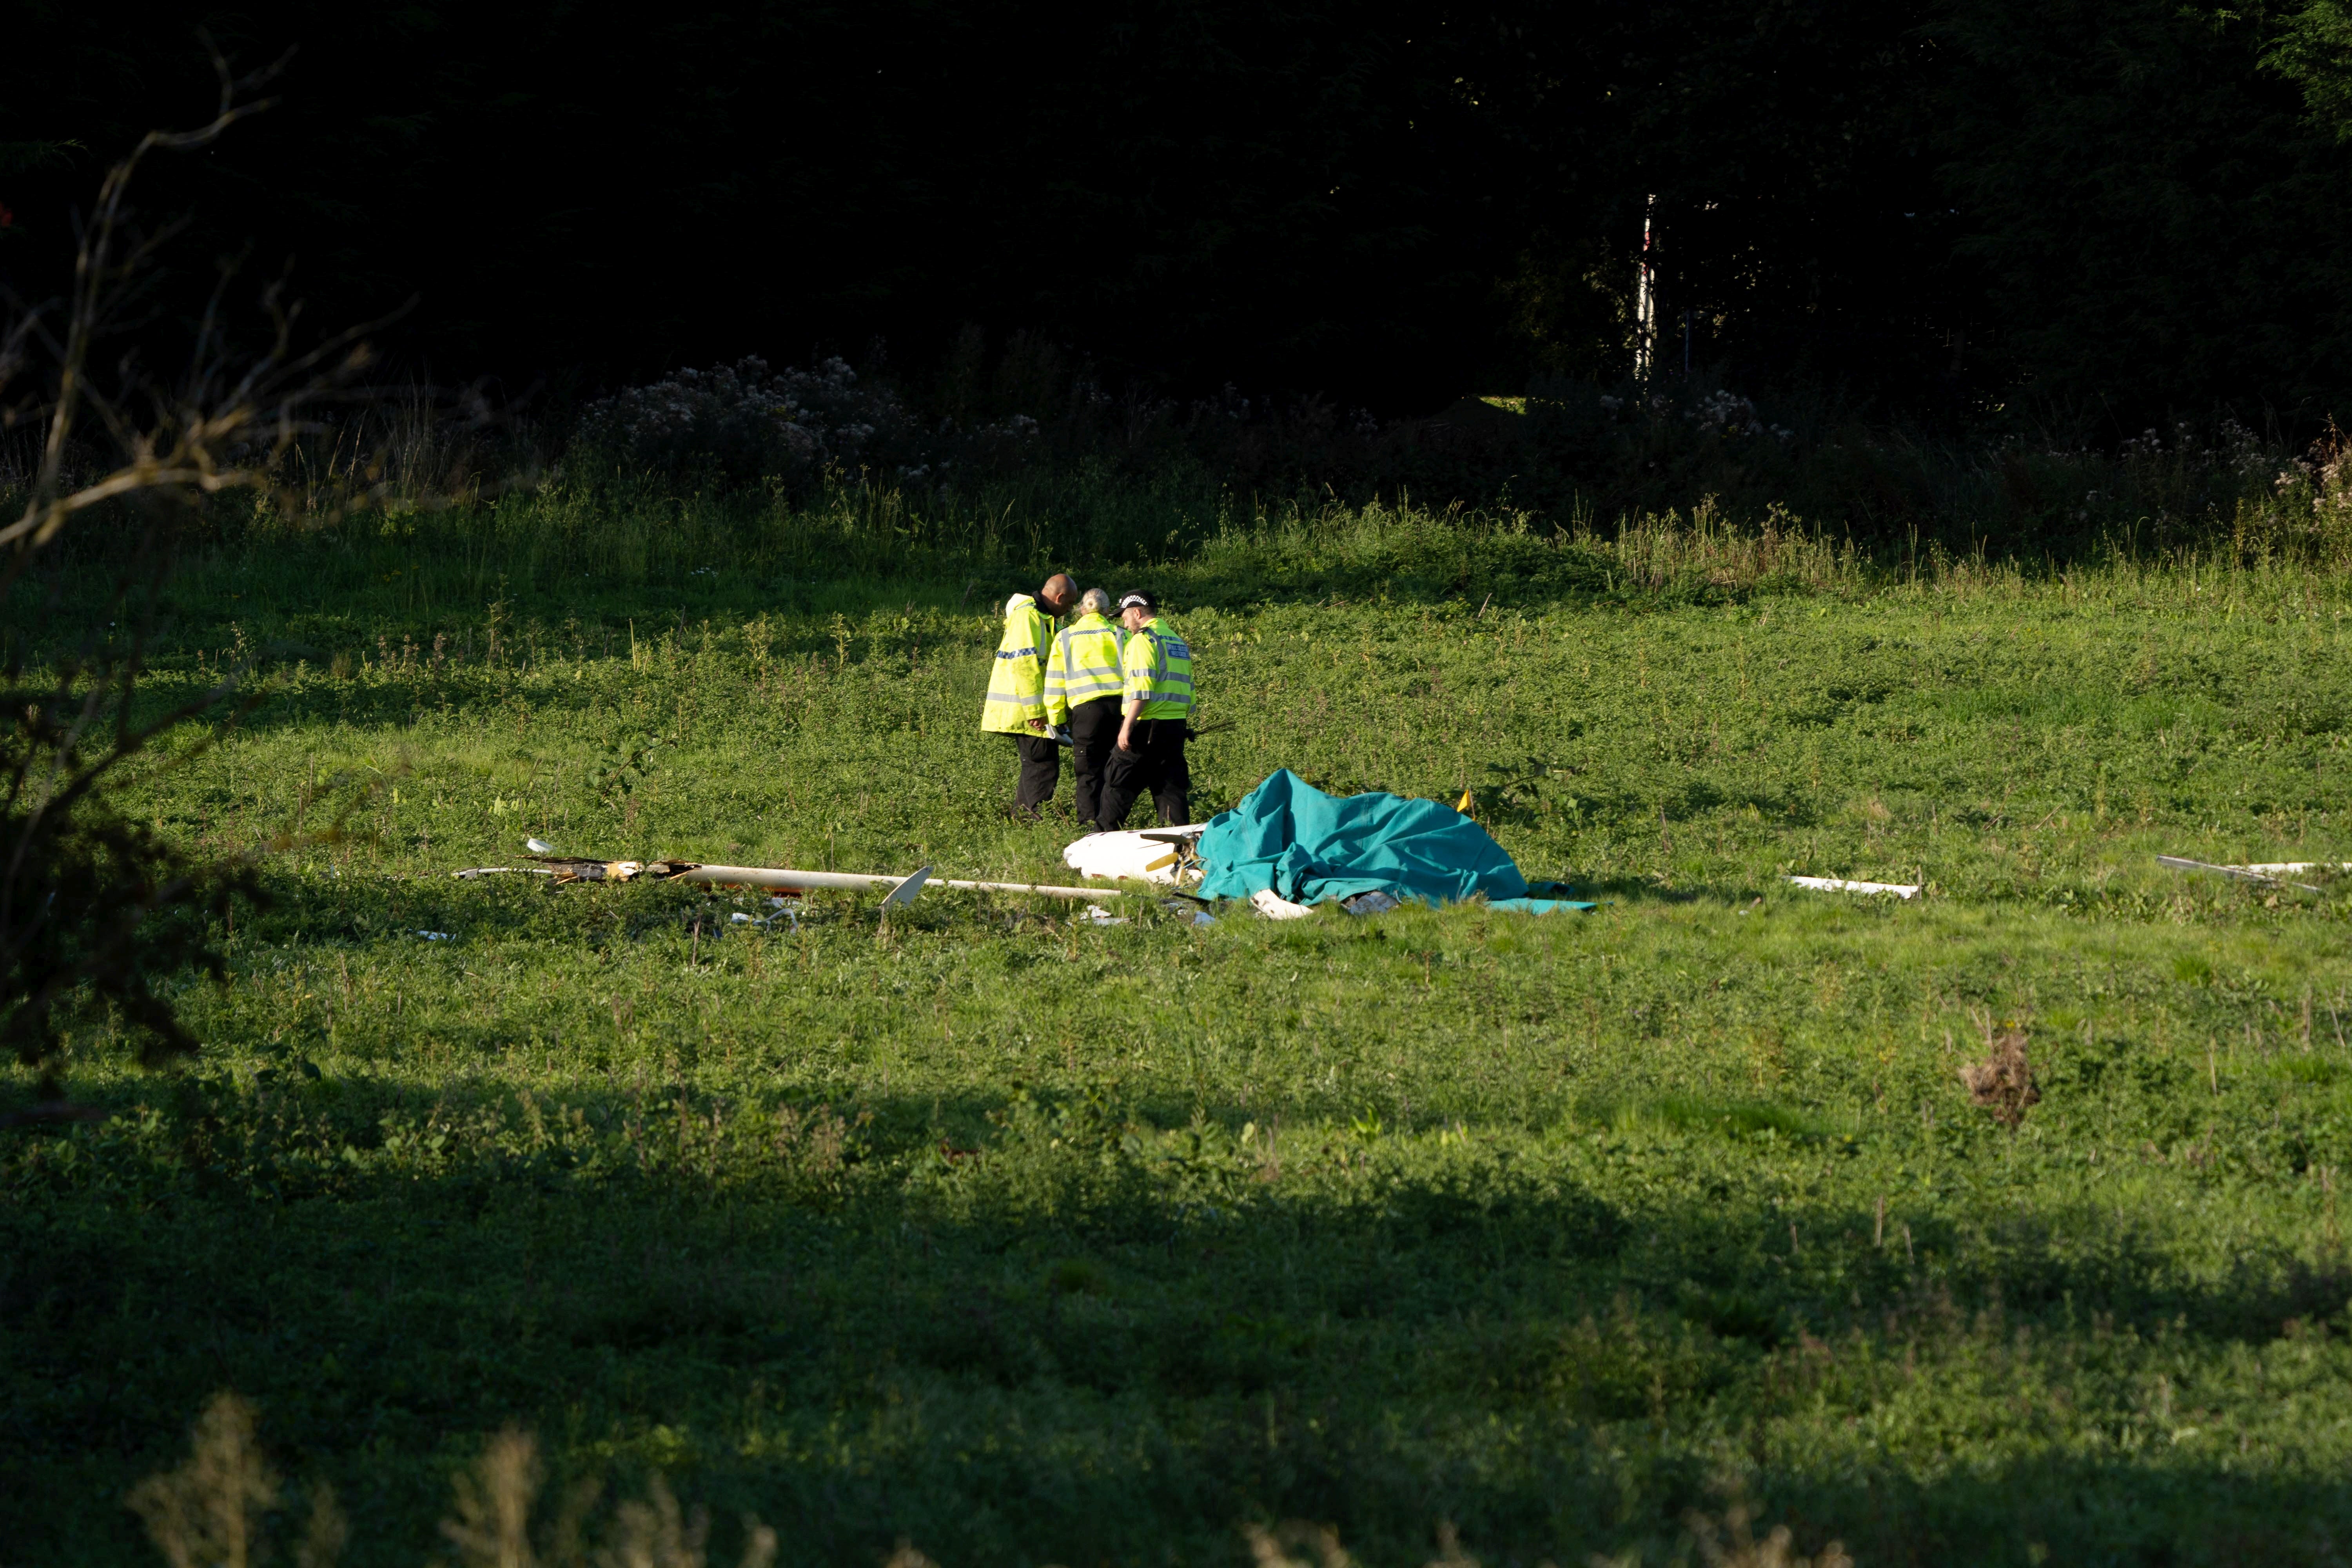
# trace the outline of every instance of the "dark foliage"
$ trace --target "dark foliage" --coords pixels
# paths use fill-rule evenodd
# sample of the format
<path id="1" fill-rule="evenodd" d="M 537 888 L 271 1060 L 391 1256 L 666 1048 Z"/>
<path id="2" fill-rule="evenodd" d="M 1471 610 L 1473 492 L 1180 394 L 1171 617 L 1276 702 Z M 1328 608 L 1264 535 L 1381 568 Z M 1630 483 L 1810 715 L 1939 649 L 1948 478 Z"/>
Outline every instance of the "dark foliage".
<path id="1" fill-rule="evenodd" d="M 28 680 L 20 641 L 12 645 L 0 693 L 0 1034 L 25 1064 L 53 1067 L 65 1028 L 113 1014 L 138 1040 L 141 1059 L 150 1064 L 195 1050 L 197 1043 L 154 986 L 160 978 L 183 983 L 192 972 L 225 977 L 217 934 L 237 895 L 257 901 L 261 891 L 245 862 L 213 863 L 125 812 L 114 788 L 123 763 L 163 733 L 227 697 L 215 689 L 173 710 L 133 717 L 141 664 L 139 645 L 100 637 Z M 127 625 L 155 571 L 152 547 L 132 557 L 138 573 L 118 591 L 114 604 Z"/>
<path id="2" fill-rule="evenodd" d="M 2302 9 L 2287 17 L 2264 63 L 2298 86 L 2317 120 L 2341 140 L 2352 141 L 2352 8 L 2340 0 L 2308 0 Z"/>
<path id="3" fill-rule="evenodd" d="M 155 981 L 225 972 L 215 932 L 237 895 L 258 896 L 248 860 L 210 861 L 211 846 L 174 842 L 123 808 L 124 765 L 168 732 L 231 699 L 233 678 L 162 712 L 140 702 L 143 649 L 156 629 L 173 544 L 209 497 L 241 489 L 286 506 L 276 481 L 298 441 L 325 434 L 320 405 L 365 400 L 353 384 L 371 355 L 354 332 L 303 348 L 293 332 L 300 311 L 276 285 L 261 287 L 258 333 L 228 304 L 236 269 L 218 267 L 175 374 L 157 373 L 140 353 L 156 336 L 162 248 L 173 226 L 146 219 L 131 197 L 135 174 L 170 160 L 207 157 L 229 129 L 267 104 L 255 98 L 269 73 L 239 78 L 217 54 L 211 119 L 188 131 L 146 131 L 105 174 L 78 234 L 69 289 L 58 300 L 11 299 L 0 330 L 0 436 L 14 437 L 0 459 L 36 453 L 23 468 L 0 461 L 0 494 L 18 515 L 0 528 L 0 601 L 16 609 L 0 631 L 0 1037 L 54 1089 L 64 1030 L 81 1021 L 127 1025 L 149 1063 L 197 1047 Z M 353 452 L 319 502 L 368 490 L 382 466 Z M 69 576 L 110 574 L 111 594 L 68 593 Z M 27 576 L 47 590 L 44 610 L 26 615 Z M 19 168 L 47 155 L 20 150 Z"/>
<path id="4" fill-rule="evenodd" d="M 2198 402 L 2235 402 L 2252 416 L 2268 407 L 2301 423 L 2340 405 L 2352 353 L 2352 209 L 2346 202 L 2352 163 L 2326 128 L 2308 124 L 2295 88 L 2260 67 L 2267 30 L 2260 8 L 2224 20 L 2174 5 L 1970 0 L 1945 28 L 1954 59 L 1939 101 L 1954 152 L 1947 179 L 1968 220 L 1958 236 L 1962 253 L 1982 271 L 1979 342 L 2010 362 L 2010 378 L 2093 416 L 2084 422 L 2107 441 L 2129 436 L 2149 410 L 2199 412 Z"/>
<path id="5" fill-rule="evenodd" d="M 1611 382 L 1630 365 L 1629 298 L 1645 211 L 1657 219 L 1663 365 L 1710 367 L 1746 392 L 1811 384 L 1868 406 L 1946 420 L 1979 415 L 2026 390 L 2105 437 L 2221 402 L 2315 424 L 2344 400 L 2347 163 L 2327 114 L 2342 18 L 2326 3 L 2305 14 L 1987 0 L 1440 5 L 984 7 L 903 4 L 653 11 L 597 3 L 320 8 L 270 1 L 237 8 L 20 6 L 0 76 L 0 201 L 16 214 L 0 260 L 21 288 L 68 265 L 73 195 L 147 118 L 205 89 L 194 24 L 252 60 L 299 46 L 281 111 L 156 195 L 197 212 L 213 249 L 293 258 L 320 309 L 361 318 L 422 297 L 395 349 L 438 376 L 550 377 L 582 395 L 748 353 L 803 365 L 887 338 L 909 365 L 947 362 L 964 322 L 1086 348 L 1112 388 L 1135 378 L 1189 398 L 1225 383 L 1426 415 L 1463 390 L 1509 391 L 1532 370 Z"/>

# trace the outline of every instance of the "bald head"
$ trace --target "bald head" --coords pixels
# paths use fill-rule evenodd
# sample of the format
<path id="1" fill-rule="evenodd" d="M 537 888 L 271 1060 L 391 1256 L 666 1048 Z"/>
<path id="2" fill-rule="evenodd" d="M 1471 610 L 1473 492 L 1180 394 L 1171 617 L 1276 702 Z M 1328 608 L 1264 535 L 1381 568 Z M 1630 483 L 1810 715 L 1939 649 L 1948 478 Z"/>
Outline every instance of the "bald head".
<path id="1" fill-rule="evenodd" d="M 1066 614 L 1077 595 L 1076 585 L 1067 574 L 1056 574 L 1046 580 L 1040 591 L 1039 597 L 1041 603 L 1056 616 Z"/>

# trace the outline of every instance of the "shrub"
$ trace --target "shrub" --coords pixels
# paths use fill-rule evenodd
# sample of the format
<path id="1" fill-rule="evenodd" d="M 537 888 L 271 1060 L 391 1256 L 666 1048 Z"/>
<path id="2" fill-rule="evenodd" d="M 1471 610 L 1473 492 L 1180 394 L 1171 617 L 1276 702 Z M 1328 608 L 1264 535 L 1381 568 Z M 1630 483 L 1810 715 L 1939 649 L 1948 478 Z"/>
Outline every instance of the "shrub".
<path id="1" fill-rule="evenodd" d="M 761 358 L 747 357 L 730 367 L 678 370 L 652 384 L 631 388 L 593 404 L 583 415 L 574 447 L 593 473 L 617 472 L 721 489 L 768 483 L 797 498 L 814 493 L 826 476 L 865 475 L 906 486 L 927 486 L 958 471 L 995 472 L 1021 467 L 1035 445 L 1040 426 L 1025 414 L 962 430 L 950 419 L 929 426 L 889 385 L 861 384 L 856 372 L 836 356 L 812 372 L 792 367 L 774 374 Z"/>
<path id="2" fill-rule="evenodd" d="M 773 374 L 761 358 L 747 357 L 730 366 L 679 370 L 649 385 L 630 388 L 591 405 L 583 416 L 576 442 L 595 467 L 726 486 L 775 479 L 795 492 L 809 490 L 827 469 L 910 466 L 920 439 L 916 421 L 890 389 L 861 386 L 855 370 L 836 356 L 812 372 L 791 367 Z"/>

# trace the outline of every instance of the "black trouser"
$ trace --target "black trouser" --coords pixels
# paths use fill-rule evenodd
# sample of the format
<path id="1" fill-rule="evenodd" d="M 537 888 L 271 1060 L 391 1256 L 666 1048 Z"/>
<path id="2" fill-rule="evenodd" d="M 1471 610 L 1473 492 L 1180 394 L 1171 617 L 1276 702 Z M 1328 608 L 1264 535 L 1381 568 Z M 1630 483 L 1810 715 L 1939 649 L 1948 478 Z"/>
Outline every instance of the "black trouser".
<path id="1" fill-rule="evenodd" d="M 1014 810 L 1034 816 L 1053 799 L 1059 782 L 1061 747 L 1044 733 L 1018 733 L 1012 736 L 1021 761 Z"/>
<path id="2" fill-rule="evenodd" d="M 1118 830 L 1138 796 L 1148 790 L 1151 795 L 1162 826 L 1181 825 L 1189 820 L 1189 772 L 1185 757 L 1185 722 L 1181 718 L 1154 721 L 1136 721 L 1130 737 L 1134 751 L 1111 750 L 1097 823 L 1107 830 Z"/>
<path id="3" fill-rule="evenodd" d="M 1068 726 L 1073 736 L 1072 761 L 1075 776 L 1074 811 L 1077 821 L 1085 826 L 1097 823 L 1100 791 L 1108 760 L 1114 748 L 1121 720 L 1119 697 L 1108 695 L 1071 708 Z"/>

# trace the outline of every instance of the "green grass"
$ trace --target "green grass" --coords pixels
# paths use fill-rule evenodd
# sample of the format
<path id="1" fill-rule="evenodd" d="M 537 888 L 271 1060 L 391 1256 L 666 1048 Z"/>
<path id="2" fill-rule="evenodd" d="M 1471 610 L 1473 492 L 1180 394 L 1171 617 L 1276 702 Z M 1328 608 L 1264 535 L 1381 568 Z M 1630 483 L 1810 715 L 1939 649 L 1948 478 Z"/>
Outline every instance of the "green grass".
<path id="1" fill-rule="evenodd" d="M 270 695 L 214 745 L 142 763 L 132 797 L 175 834 L 233 849 L 348 808 L 350 837 L 272 856 L 273 905 L 238 919 L 228 988 L 181 992 L 208 1052 L 177 1076 L 140 1076 L 103 1018 L 76 1035 L 71 1090 L 117 1114 L 64 1135 L 0 1134 L 0 1537 L 10 1563 L 151 1562 L 122 1493 L 184 1451 L 187 1424 L 217 1388 L 245 1393 L 289 1481 L 331 1480 L 353 1522 L 350 1563 L 425 1561 L 457 1473 L 507 1422 L 536 1430 L 553 1472 L 633 1492 L 655 1474 L 712 1514 L 721 1556 L 751 1511 L 779 1528 L 785 1562 L 874 1563 L 904 1537 L 943 1563 L 1244 1562 L 1244 1522 L 1323 1520 L 1367 1563 L 1423 1563 L 1444 1521 L 1486 1563 L 1689 1560 L 1687 1517 L 1736 1488 L 1809 1551 L 1837 1536 L 1864 1562 L 2324 1562 L 2352 1534 L 2352 1282 L 2334 1198 L 2352 1142 L 2352 898 L 2173 876 L 2152 859 L 2351 859 L 2352 583 L 2290 569 L 2108 568 L 2043 579 L 1964 562 L 1893 581 L 1819 549 L 1791 567 L 1726 541 L 1556 542 L 1375 516 L 1318 536 L 1235 528 L 1150 571 L 1198 653 L 1205 715 L 1238 724 L 1196 748 L 1196 798 L 1217 807 L 1284 764 L 1329 789 L 1477 795 L 1479 816 L 1530 876 L 1570 879 L 1606 902 L 1591 916 L 1527 919 L 1475 909 L 1192 927 L 1138 900 L 1121 928 L 1073 925 L 1063 908 L 933 891 L 884 925 L 866 899 L 817 899 L 801 928 L 714 935 L 733 903 L 685 891 L 449 880 L 540 834 L 568 851 L 1056 880 L 1067 826 L 1009 824 L 1010 752 L 975 729 L 996 600 L 1035 573 L 803 579 L 751 547 L 585 563 L 455 519 L 412 538 L 227 550 L 190 565 L 158 701 L 242 645 L 263 657 Z M 1956 1071 L 2005 1017 L 2026 1019 L 2042 1099 L 2013 1138 L 1969 1103 Z M 1796 892 L 1790 871 L 1928 883 L 1916 904 Z M 660 741 L 628 795 L 590 788 L 597 759 L 645 734 Z"/>

